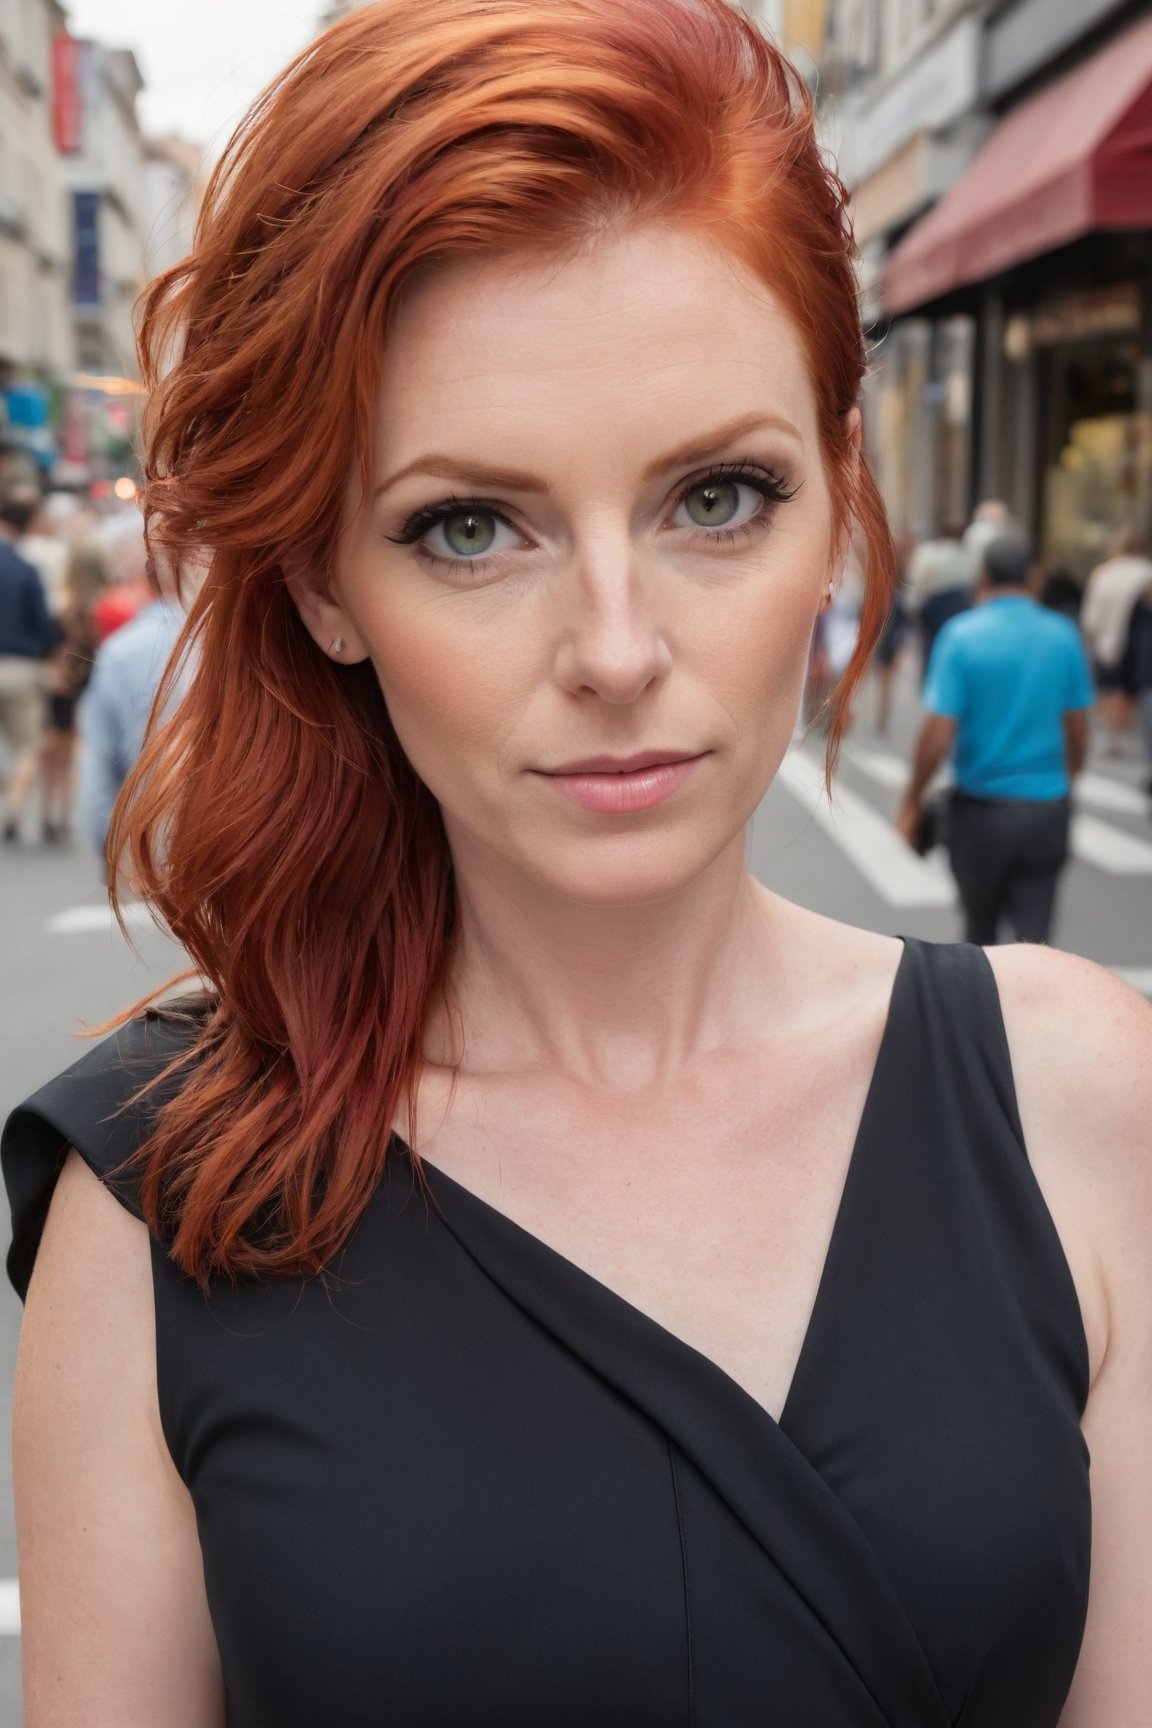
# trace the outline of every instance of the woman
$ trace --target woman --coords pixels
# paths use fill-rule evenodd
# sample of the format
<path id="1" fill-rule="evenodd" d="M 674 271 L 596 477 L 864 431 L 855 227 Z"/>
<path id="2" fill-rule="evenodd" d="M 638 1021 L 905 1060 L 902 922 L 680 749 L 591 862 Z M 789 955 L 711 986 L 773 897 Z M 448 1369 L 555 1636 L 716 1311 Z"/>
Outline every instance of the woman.
<path id="1" fill-rule="evenodd" d="M 208 981 L 191 1005 L 134 1019 L 14 1114 L 4 1160 L 16 1227 L 9 1272 L 27 1298 L 15 1435 L 29 1728 L 60 1720 L 185 1728 L 485 1724 L 1031 1728 L 1132 1723 L 1148 1697 L 1149 1390 L 1148 1010 L 1108 975 L 1052 953 L 903 944 L 789 906 L 749 877 L 744 834 L 789 744 L 816 614 L 831 598 L 852 531 L 869 546 L 859 646 L 835 701 L 843 714 L 890 605 L 890 540 L 857 440 L 862 348 L 842 190 L 822 165 L 805 92 L 773 47 L 719 0 L 392 0 L 336 24 L 261 102 L 219 169 L 190 264 L 153 286 L 145 308 L 151 525 L 173 550 L 210 539 L 215 558 L 188 625 L 199 646 L 191 695 L 148 748 L 121 802 L 111 843 Z M 1088 1445 L 1096 1500 L 1090 1605 Z"/>
<path id="2" fill-rule="evenodd" d="M 106 558 L 97 544 L 82 544 L 70 548 L 65 577 L 63 610 L 60 617 L 62 640 L 48 662 L 47 679 L 48 695 L 45 728 L 41 743 L 40 771 L 42 836 L 50 844 L 70 838 L 75 786 L 76 730 L 76 706 L 90 678 L 97 645 L 94 607 L 108 586 Z"/>
<path id="3" fill-rule="evenodd" d="M 1128 530 L 1117 541 L 1115 552 L 1090 573 L 1085 586 L 1079 621 L 1094 661 L 1106 756 L 1122 755 L 1124 738 L 1131 728 L 1136 706 L 1134 674 L 1130 654 L 1130 628 L 1133 611 L 1152 578 L 1152 564 L 1143 538 Z"/>

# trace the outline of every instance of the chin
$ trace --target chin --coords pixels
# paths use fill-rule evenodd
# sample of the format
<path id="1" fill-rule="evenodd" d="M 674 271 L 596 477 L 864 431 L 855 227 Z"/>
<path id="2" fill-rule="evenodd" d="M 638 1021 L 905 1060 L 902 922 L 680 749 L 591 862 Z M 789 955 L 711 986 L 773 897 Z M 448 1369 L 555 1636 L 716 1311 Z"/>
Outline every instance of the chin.
<path id="1" fill-rule="evenodd" d="M 716 835 L 713 845 L 702 844 L 698 823 L 693 834 L 619 835 L 566 843 L 562 856 L 537 857 L 530 865 L 531 873 L 542 888 L 579 904 L 605 908 L 651 905 L 675 897 L 694 885 L 736 840 L 743 856 L 744 836 L 743 826 Z"/>

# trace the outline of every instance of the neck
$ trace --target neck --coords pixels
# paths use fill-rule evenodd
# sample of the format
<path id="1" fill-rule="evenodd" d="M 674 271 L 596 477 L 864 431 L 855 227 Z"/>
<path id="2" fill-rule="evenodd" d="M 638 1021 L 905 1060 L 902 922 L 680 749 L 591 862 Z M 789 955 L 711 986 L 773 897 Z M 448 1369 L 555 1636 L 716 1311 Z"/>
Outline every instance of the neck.
<path id="1" fill-rule="evenodd" d="M 765 1034 L 765 979 L 777 974 L 781 904 L 749 876 L 742 833 L 695 879 L 669 894 L 634 904 L 596 904 L 509 875 L 505 866 L 453 847 L 461 936 L 449 997 L 468 1029 L 465 1064 L 472 1074 L 544 1069 L 594 1090 L 637 1093 L 674 1084 L 709 1052 Z M 433 1016 L 424 1045 L 430 1061 L 452 1061 L 451 1024 L 442 1013 Z"/>

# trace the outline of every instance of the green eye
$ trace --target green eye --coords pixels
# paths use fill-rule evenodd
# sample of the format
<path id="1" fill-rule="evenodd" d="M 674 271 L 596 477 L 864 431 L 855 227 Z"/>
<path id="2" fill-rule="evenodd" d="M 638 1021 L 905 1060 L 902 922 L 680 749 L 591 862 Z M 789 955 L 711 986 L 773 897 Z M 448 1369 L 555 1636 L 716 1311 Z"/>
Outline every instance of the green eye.
<path id="1" fill-rule="evenodd" d="M 453 555 L 466 558 L 481 555 L 490 550 L 496 537 L 496 518 L 489 513 L 467 509 L 444 517 L 439 525 L 444 541 Z"/>
<path id="2" fill-rule="evenodd" d="M 740 506 L 740 487 L 736 482 L 724 480 L 713 480 L 697 486 L 684 497 L 683 503 L 689 517 L 694 524 L 704 527 L 725 526 L 737 513 Z"/>

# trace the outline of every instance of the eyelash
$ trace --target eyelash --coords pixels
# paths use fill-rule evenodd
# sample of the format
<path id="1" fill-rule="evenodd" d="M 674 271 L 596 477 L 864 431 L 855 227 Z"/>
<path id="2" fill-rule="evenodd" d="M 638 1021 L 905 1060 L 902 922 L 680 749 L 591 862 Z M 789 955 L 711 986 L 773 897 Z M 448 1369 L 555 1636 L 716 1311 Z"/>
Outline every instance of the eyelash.
<path id="1" fill-rule="evenodd" d="M 750 464 L 735 461 L 718 465 L 684 483 L 677 494 L 672 507 L 674 511 L 693 492 L 717 480 L 733 480 L 744 483 L 760 493 L 766 505 L 777 506 L 791 501 L 800 489 L 799 484 L 791 486 L 779 475 Z M 409 545 L 417 542 L 439 523 L 456 514 L 470 510 L 482 511 L 515 532 L 521 532 L 498 505 L 482 498 L 452 496 L 422 508 L 409 517 L 397 535 L 385 537 L 394 544 Z M 711 541 L 730 544 L 749 537 L 762 522 L 765 512 L 761 511 L 747 522 L 730 529 L 696 528 Z M 418 554 L 432 564 L 454 568 L 485 569 L 496 554 L 471 558 L 448 558 L 421 547 Z"/>

